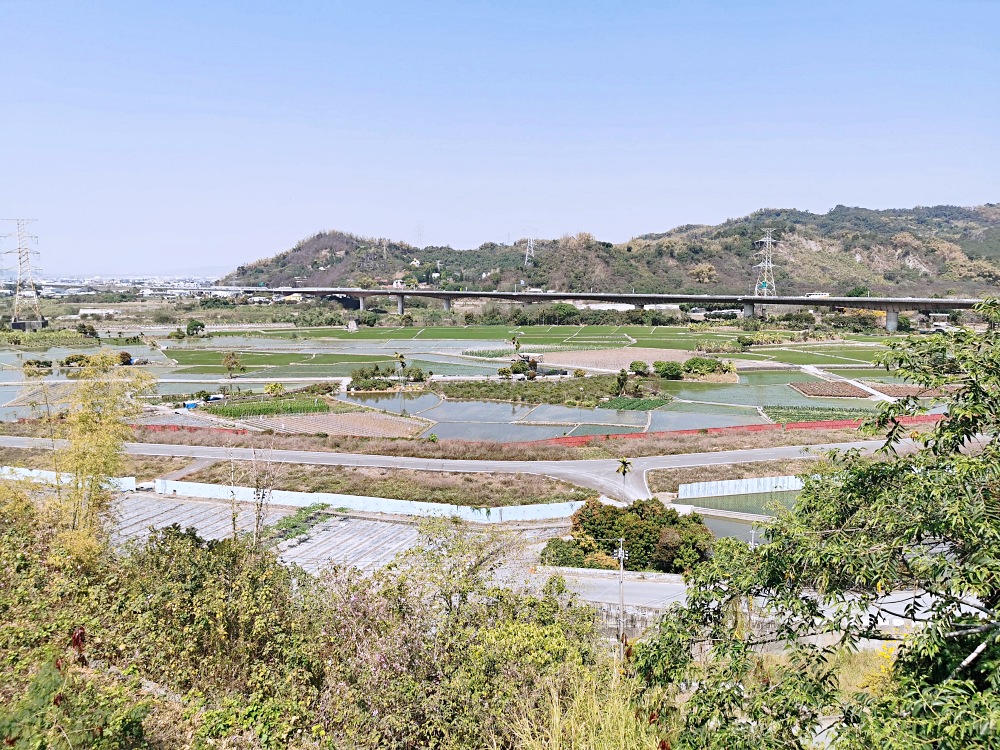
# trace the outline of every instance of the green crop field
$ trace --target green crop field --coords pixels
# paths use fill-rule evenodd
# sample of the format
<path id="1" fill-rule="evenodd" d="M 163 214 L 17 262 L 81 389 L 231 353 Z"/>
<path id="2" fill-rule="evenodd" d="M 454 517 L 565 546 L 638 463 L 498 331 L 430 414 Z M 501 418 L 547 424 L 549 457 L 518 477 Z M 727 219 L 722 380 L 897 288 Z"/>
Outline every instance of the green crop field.
<path id="1" fill-rule="evenodd" d="M 471 352 L 507 349 L 512 338 L 516 337 L 523 353 L 554 351 L 561 347 L 574 350 L 627 348 L 645 348 L 695 352 L 700 342 L 731 342 L 744 333 L 737 330 L 692 330 L 683 326 L 538 325 L 517 327 L 503 326 L 459 326 L 362 328 L 353 334 L 340 327 L 272 330 L 248 335 L 255 337 L 284 339 L 309 338 L 311 346 L 341 350 L 322 353 L 247 351 L 240 353 L 241 363 L 249 371 L 262 368 L 327 365 L 336 367 L 337 374 L 349 374 L 350 365 L 388 361 L 383 354 L 350 354 L 352 343 L 370 349 L 380 341 L 386 351 L 393 350 L 394 342 L 410 353 L 437 351 L 436 342 L 477 342 L 467 350 Z M 845 334 L 846 341 L 758 347 L 750 351 L 719 354 L 727 358 L 795 365 L 861 365 L 870 361 L 885 348 L 879 345 L 891 337 Z M 219 349 L 196 349 L 179 346 L 167 348 L 166 354 L 188 368 L 187 373 L 224 373 L 221 363 L 223 351 Z M 774 331 L 789 340 L 793 334 L 788 331 Z M 455 345 L 438 344 L 445 349 L 453 349 Z"/>
<path id="2" fill-rule="evenodd" d="M 808 407 L 774 406 L 763 406 L 764 413 L 772 420 L 779 423 L 819 421 L 838 420 L 849 420 L 864 419 L 872 416 L 875 411 L 871 409 L 825 407 Z"/>
<path id="3" fill-rule="evenodd" d="M 344 364 L 364 364 L 387 361 L 393 359 L 384 355 L 367 355 L 340 353 L 318 354 L 298 352 L 274 352 L 240 351 L 237 354 L 242 365 L 248 368 L 266 366 L 274 367 L 300 364 L 317 365 Z M 170 349 L 165 353 L 181 365 L 203 365 L 220 366 L 225 351 L 200 349 L 195 350 L 177 349 Z"/>
<path id="4" fill-rule="evenodd" d="M 646 411 L 656 409 L 670 403 L 671 399 L 667 398 L 639 398 L 617 397 L 599 404 L 599 408 L 626 411 Z"/>
<path id="5" fill-rule="evenodd" d="M 262 416 L 330 412 L 330 405 L 322 399 L 306 398 L 292 398 L 225 404 L 206 407 L 206 411 L 215 415 L 235 419 Z"/>

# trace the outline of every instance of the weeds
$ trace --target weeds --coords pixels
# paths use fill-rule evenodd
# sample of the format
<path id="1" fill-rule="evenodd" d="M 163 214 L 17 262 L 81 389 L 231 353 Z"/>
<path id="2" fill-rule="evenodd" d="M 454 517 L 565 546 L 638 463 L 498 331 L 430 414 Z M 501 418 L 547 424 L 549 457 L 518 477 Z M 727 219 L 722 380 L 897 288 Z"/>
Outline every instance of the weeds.
<path id="1" fill-rule="evenodd" d="M 274 489 L 338 494 L 375 496 L 414 501 L 440 503 L 474 507 L 494 507 L 540 503 L 581 501 L 596 497 L 596 492 L 556 480 L 534 475 L 485 474 L 462 472 L 430 472 L 396 469 L 297 464 L 287 466 L 282 476 L 275 481 Z M 188 481 L 227 483 L 230 470 L 229 465 L 217 464 L 188 477 Z M 276 527 L 299 529 L 312 513 L 320 513 L 316 520 L 321 520 L 320 506 L 308 506 L 313 510 L 303 509 L 278 523 Z"/>

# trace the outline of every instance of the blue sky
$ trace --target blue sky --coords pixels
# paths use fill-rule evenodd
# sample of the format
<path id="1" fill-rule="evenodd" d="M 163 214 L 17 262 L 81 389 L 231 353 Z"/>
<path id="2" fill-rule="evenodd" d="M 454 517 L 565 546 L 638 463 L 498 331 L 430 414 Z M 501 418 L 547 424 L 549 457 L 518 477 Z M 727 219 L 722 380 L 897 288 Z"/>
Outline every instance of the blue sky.
<path id="1" fill-rule="evenodd" d="M 318 230 L 336 228 L 360 234 L 463 247 L 535 234 L 546 238 L 585 230 L 611 242 L 688 223 L 713 223 L 767 206 L 825 211 L 837 204 L 884 208 L 943 203 L 969 205 L 1000 201 L 1000 2 L 532 2 L 400 3 L 364 2 L 75 2 L 0 0 L 0 217 L 33 217 L 45 272 L 166 272 L 234 265 L 278 252 Z"/>

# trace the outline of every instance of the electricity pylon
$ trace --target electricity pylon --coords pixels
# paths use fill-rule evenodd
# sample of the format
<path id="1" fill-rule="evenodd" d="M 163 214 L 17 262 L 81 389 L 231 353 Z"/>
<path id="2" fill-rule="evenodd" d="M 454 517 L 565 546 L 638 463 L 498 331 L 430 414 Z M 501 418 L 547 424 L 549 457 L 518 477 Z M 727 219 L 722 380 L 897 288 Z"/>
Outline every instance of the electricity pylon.
<path id="1" fill-rule="evenodd" d="M 17 249 L 7 251 L 3 254 L 17 255 L 17 274 L 11 327 L 17 329 L 38 328 L 47 326 L 48 321 L 43 318 L 40 311 L 38 294 L 33 278 L 31 255 L 38 255 L 38 251 L 31 249 L 30 244 L 37 241 L 37 236 L 27 233 L 27 225 L 34 220 L 20 219 L 12 219 L 17 228 L 15 232 L 3 235 L 3 238 L 15 238 L 17 243 Z M 20 315 L 26 307 L 34 311 L 34 321 L 27 321 Z"/>
<path id="2" fill-rule="evenodd" d="M 758 269 L 757 281 L 754 290 L 754 296 L 776 296 L 776 291 L 773 270 L 773 249 L 776 242 L 772 236 L 773 228 L 763 228 L 764 237 L 754 243 L 761 245 L 761 249 L 756 254 L 762 261 L 753 267 Z"/>

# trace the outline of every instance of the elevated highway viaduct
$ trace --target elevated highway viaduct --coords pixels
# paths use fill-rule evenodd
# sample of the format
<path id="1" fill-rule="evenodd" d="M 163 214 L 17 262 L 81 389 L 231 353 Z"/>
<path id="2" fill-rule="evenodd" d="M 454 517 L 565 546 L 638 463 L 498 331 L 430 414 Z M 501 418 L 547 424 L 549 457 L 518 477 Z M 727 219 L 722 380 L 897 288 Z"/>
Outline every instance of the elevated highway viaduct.
<path id="1" fill-rule="evenodd" d="M 630 304 L 639 308 L 649 305 L 675 304 L 706 305 L 727 305 L 742 309 L 745 316 L 753 317 L 762 306 L 788 306 L 861 309 L 883 311 L 886 315 L 885 327 L 889 331 L 896 331 L 899 313 L 904 311 L 970 309 L 983 300 L 972 298 L 862 297 L 800 296 L 707 295 L 583 292 L 554 292 L 452 291 L 429 289 L 367 289 L 343 287 L 268 287 L 218 286 L 194 288 L 190 291 L 235 292 L 254 295 L 267 294 L 297 294 L 307 296 L 347 298 L 357 299 L 363 311 L 367 299 L 373 297 L 396 297 L 397 312 L 403 315 L 406 297 L 417 298 L 421 297 L 442 300 L 445 310 L 450 310 L 452 301 L 464 299 L 489 299 L 525 303 L 534 303 L 579 301 Z"/>

